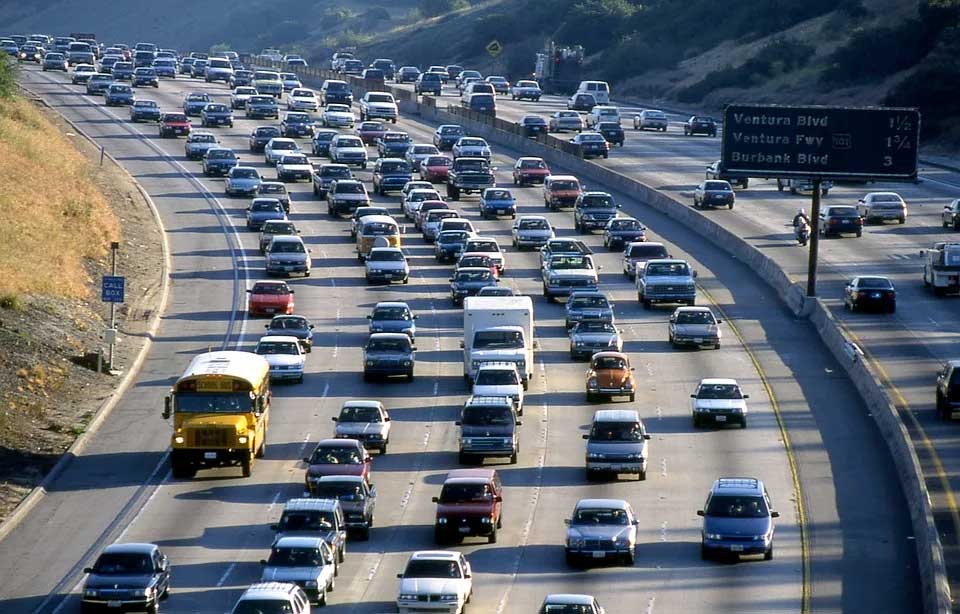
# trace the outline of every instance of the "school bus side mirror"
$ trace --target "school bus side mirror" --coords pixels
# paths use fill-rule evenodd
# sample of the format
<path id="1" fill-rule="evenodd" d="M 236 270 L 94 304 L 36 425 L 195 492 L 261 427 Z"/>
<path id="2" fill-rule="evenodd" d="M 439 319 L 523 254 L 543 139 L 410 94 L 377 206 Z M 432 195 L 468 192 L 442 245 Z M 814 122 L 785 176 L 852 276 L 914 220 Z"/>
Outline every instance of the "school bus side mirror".
<path id="1" fill-rule="evenodd" d="M 172 411 L 172 397 L 167 395 L 164 399 L 164 408 L 162 416 L 165 420 L 170 418 Z"/>

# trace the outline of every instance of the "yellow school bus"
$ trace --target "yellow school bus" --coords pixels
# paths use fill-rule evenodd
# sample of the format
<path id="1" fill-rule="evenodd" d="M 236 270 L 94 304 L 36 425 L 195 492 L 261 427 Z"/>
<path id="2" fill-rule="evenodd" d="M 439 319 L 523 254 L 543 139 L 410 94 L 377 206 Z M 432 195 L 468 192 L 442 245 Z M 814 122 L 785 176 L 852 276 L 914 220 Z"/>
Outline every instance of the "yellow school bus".
<path id="1" fill-rule="evenodd" d="M 263 357 L 252 353 L 233 351 L 214 351 L 196 356 L 165 398 L 163 419 L 173 418 L 171 466 L 174 477 L 192 478 L 199 469 L 240 465 L 244 477 L 249 477 L 256 458 L 265 453 L 271 394 L 268 362 Z"/>

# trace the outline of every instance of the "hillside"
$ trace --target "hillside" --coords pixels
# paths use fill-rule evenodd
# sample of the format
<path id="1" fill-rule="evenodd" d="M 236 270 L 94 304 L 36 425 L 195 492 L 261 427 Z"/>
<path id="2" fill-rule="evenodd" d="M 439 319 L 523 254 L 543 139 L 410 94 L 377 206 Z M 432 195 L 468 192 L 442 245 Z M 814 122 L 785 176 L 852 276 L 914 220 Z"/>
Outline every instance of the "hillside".
<path id="1" fill-rule="evenodd" d="M 717 110 L 730 101 L 750 101 L 834 104 L 892 104 L 922 107 L 926 135 L 960 143 L 960 131 L 951 119 L 960 116 L 960 101 L 949 91 L 960 75 L 955 59 L 960 48 L 959 0 L 763 0 L 748 2 L 701 0 L 653 0 L 643 3 L 630 0 L 502 0 L 455 12 L 427 22 L 394 30 L 358 48 L 363 58 L 390 57 L 400 62 L 421 65 L 452 60 L 487 73 L 495 71 L 514 79 L 532 74 L 536 54 L 548 39 L 561 44 L 582 44 L 586 51 L 585 70 L 591 77 L 611 81 L 620 96 Z M 494 61 L 483 49 L 494 38 L 504 46 L 504 54 Z"/>
<path id="2" fill-rule="evenodd" d="M 129 0 L 122 2 L 103 0 L 34 0 L 24 3 L 0 2 L 0 19 L 4 32 L 17 33 L 41 32 L 59 34 L 74 32 L 93 32 L 104 42 L 127 42 L 147 41 L 179 49 L 204 49 L 220 43 L 241 51 L 255 51 L 268 46 L 284 46 L 290 49 L 306 41 L 313 50 L 340 43 L 329 37 L 362 39 L 367 32 L 380 31 L 393 27 L 396 21 L 407 17 L 416 4 L 415 0 L 294 0 L 287 2 L 261 2 L 257 0 L 237 0 L 227 3 L 217 0 Z"/>

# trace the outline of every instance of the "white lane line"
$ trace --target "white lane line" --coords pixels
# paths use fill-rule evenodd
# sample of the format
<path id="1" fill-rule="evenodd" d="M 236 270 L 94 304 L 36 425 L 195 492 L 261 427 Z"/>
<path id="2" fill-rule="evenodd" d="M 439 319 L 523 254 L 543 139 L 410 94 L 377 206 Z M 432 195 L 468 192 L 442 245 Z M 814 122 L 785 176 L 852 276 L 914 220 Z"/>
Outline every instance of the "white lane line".
<path id="1" fill-rule="evenodd" d="M 661 542 L 667 542 L 667 528 L 668 524 L 667 521 L 663 521 L 661 525 L 660 532 L 660 538 Z"/>
<path id="2" fill-rule="evenodd" d="M 320 396 L 322 398 L 326 397 L 329 391 L 330 386 L 330 382 L 328 381 L 327 381 L 324 386 L 323 390 Z"/>
<path id="3" fill-rule="evenodd" d="M 664 459 L 661 459 L 661 476 L 665 478 L 667 475 L 667 463 L 666 458 L 662 458 Z"/>
<path id="4" fill-rule="evenodd" d="M 655 601 L 655 597 L 651 596 L 648 600 L 646 611 L 646 614 L 652 614 L 654 607 Z"/>
<path id="5" fill-rule="evenodd" d="M 656 408 L 656 415 L 658 420 L 662 420 L 662 409 L 659 405 Z"/>
<path id="6" fill-rule="evenodd" d="M 549 407 L 544 394 L 541 407 L 542 412 L 540 438 L 540 454 L 538 458 L 535 484 L 530 499 L 530 510 L 524 525 L 514 558 L 510 581 L 497 606 L 496 614 L 502 614 L 506 607 L 510 594 L 518 576 L 525 548 L 529 540 L 543 486 L 543 473 L 546 459 L 549 429 L 548 415 Z M 540 359 L 540 367 L 542 383 L 546 392 L 547 386 L 544 362 Z"/>

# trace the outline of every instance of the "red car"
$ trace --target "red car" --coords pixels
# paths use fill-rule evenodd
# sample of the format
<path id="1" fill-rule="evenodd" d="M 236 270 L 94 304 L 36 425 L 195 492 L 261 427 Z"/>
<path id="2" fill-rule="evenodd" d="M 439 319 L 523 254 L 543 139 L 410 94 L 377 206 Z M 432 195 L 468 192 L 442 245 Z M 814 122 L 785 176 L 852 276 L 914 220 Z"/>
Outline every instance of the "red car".
<path id="1" fill-rule="evenodd" d="M 316 482 L 323 476 L 336 475 L 362 476 L 369 484 L 370 476 L 370 466 L 372 458 L 359 440 L 353 439 L 325 439 L 318 443 L 311 456 L 304 458 L 304 462 L 308 465 L 305 478 L 307 489 L 312 493 Z"/>
<path id="2" fill-rule="evenodd" d="M 164 138 L 171 136 L 186 136 L 190 134 L 192 125 L 186 114 L 179 112 L 171 112 L 162 114 L 159 124 L 159 137 Z"/>
<path id="3" fill-rule="evenodd" d="M 248 312 L 250 316 L 293 315 L 295 306 L 294 299 L 294 290 L 290 288 L 285 281 L 257 281 L 252 288 L 247 290 L 250 295 L 249 299 Z"/>
<path id="4" fill-rule="evenodd" d="M 452 160 L 446 156 L 429 156 L 420 164 L 419 172 L 421 179 L 433 183 L 442 183 L 446 181 L 449 170 L 452 165 Z"/>
<path id="5" fill-rule="evenodd" d="M 375 144 L 377 140 L 385 134 L 388 130 L 386 124 L 378 121 L 363 121 L 356 127 L 355 132 L 361 139 L 364 144 L 369 145 Z"/>
<path id="6" fill-rule="evenodd" d="M 550 169 L 542 158 L 536 157 L 521 157 L 516 162 L 513 169 L 513 179 L 514 185 L 522 186 L 527 184 L 544 183 L 546 177 L 550 175 Z"/>
<path id="7" fill-rule="evenodd" d="M 475 535 L 485 537 L 489 543 L 497 543 L 497 531 L 502 525 L 501 519 L 503 496 L 503 490 L 500 478 L 495 469 L 460 469 L 449 472 L 445 480 L 439 497 L 433 497 L 433 502 L 437 504 L 435 527 L 435 542 L 440 545 L 462 542 L 464 537 Z"/>

